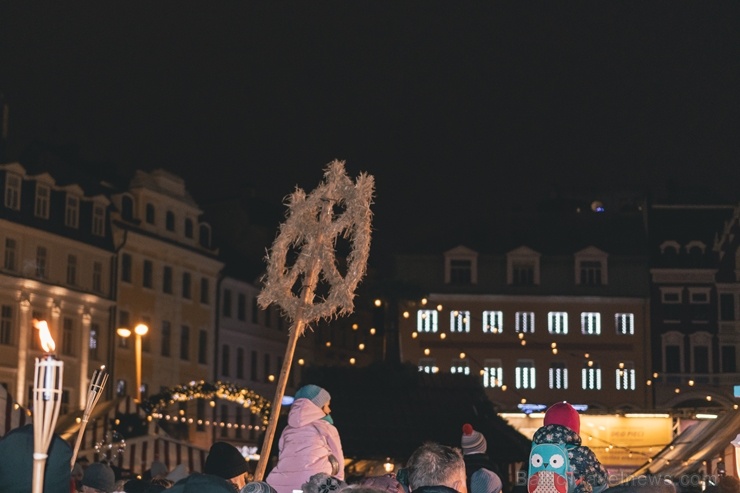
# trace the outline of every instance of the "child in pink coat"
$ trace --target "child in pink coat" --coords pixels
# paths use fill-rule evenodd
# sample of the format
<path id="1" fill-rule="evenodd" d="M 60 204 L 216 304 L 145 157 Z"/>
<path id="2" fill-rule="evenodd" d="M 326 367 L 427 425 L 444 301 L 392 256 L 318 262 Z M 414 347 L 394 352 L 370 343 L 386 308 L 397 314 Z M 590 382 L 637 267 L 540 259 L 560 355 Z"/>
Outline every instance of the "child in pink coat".
<path id="1" fill-rule="evenodd" d="M 291 493 L 295 490 L 300 490 L 302 485 L 317 473 L 323 473 L 344 480 L 344 457 L 339 435 L 330 415 L 330 394 L 324 389 L 315 385 L 306 385 L 298 390 L 288 416 L 288 424 L 283 431 L 279 440 L 278 465 L 267 475 L 266 482 L 280 493 Z"/>

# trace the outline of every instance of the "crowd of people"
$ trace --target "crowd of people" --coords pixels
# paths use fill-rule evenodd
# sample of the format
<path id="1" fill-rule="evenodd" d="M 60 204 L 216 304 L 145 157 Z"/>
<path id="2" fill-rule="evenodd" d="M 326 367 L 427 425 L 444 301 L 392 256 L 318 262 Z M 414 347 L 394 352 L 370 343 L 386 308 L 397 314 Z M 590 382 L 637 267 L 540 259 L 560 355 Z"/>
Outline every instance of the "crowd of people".
<path id="1" fill-rule="evenodd" d="M 250 472 L 249 464 L 234 446 L 225 442 L 215 442 L 209 450 L 202 473 L 189 473 L 182 464 L 170 471 L 161 463 L 155 461 L 141 477 L 127 480 L 117 479 L 113 467 L 103 462 L 86 464 L 80 461 L 69 471 L 72 452 L 69 444 L 56 435 L 52 441 L 46 467 L 44 493 L 158 493 L 166 490 L 170 493 L 339 493 L 346 489 L 346 493 L 502 493 L 502 481 L 496 466 L 488 459 L 486 438 L 470 424 L 463 424 L 460 444 L 450 445 L 433 442 L 423 443 L 411 454 L 403 468 L 394 473 L 355 479 L 349 484 L 345 481 L 344 458 L 340 437 L 331 417 L 331 396 L 327 390 L 315 385 L 306 385 L 298 390 L 288 415 L 287 424 L 279 439 L 278 462 L 263 481 L 255 481 Z M 608 487 L 607 473 L 591 450 L 580 442 L 580 415 L 570 404 L 563 402 L 552 405 L 545 414 L 542 427 L 535 432 L 532 443 L 560 445 L 569 458 L 567 475 L 571 481 L 567 487 L 546 475 L 513 485 L 513 493 L 600 493 Z M 32 424 L 9 432 L 0 442 L 0 493 L 27 493 L 31 491 L 33 446 Z M 667 484 L 659 493 L 676 493 Z M 614 493 L 632 490 L 616 487 Z M 724 490 L 719 493 L 739 493 Z"/>

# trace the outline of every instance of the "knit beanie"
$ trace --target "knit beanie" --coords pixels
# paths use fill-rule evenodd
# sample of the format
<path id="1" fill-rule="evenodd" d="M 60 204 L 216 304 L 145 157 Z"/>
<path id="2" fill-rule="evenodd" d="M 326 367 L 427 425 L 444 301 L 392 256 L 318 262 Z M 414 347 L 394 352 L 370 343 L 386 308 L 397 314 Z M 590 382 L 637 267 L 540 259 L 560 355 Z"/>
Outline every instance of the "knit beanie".
<path id="1" fill-rule="evenodd" d="M 248 472 L 248 465 L 245 459 L 239 451 L 231 444 L 224 442 L 215 442 L 211 447 L 205 462 L 204 473 L 221 477 L 227 480 Z"/>
<path id="2" fill-rule="evenodd" d="M 254 481 L 246 484 L 240 491 L 240 493 L 277 493 L 275 489 L 266 482 L 262 481 Z"/>
<path id="3" fill-rule="evenodd" d="M 563 401 L 553 405 L 546 411 L 543 422 L 545 426 L 551 424 L 560 425 L 570 429 L 576 434 L 580 434 L 580 418 L 578 412 L 567 402 Z"/>
<path id="4" fill-rule="evenodd" d="M 461 442 L 461 447 L 464 455 L 480 453 L 485 453 L 487 449 L 487 443 L 485 438 L 481 433 L 474 430 L 471 424 L 465 423 L 462 428 L 463 432 Z"/>
<path id="5" fill-rule="evenodd" d="M 473 473 L 470 478 L 470 493 L 499 493 L 502 489 L 502 483 L 499 477 L 494 473 L 485 469 L 479 469 Z"/>
<path id="6" fill-rule="evenodd" d="M 308 399 L 320 408 L 331 401 L 331 397 L 328 391 L 316 385 L 309 384 L 302 387 L 296 392 L 295 399 L 304 398 Z"/>
<path id="7" fill-rule="evenodd" d="M 112 493 L 116 489 L 115 474 L 112 468 L 106 464 L 98 462 L 91 464 L 85 469 L 83 477 L 81 481 L 81 485 L 86 486 L 105 492 Z"/>
<path id="8" fill-rule="evenodd" d="M 0 493 L 29 493 L 32 489 L 32 470 L 34 447 L 34 432 L 32 423 L 13 429 L 0 439 Z M 45 466 L 44 493 L 69 493 L 71 476 L 70 465 L 72 458 L 72 449 L 69 444 L 58 435 L 54 434 L 51 441 Z"/>

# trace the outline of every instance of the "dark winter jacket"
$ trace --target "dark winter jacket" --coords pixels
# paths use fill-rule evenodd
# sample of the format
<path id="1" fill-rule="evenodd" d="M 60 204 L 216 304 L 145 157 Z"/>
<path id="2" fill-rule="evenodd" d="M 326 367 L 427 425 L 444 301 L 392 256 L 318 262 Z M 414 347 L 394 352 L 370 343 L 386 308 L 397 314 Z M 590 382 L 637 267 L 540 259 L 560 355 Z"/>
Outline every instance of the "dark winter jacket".
<path id="1" fill-rule="evenodd" d="M 424 486 L 414 489 L 412 493 L 459 493 L 456 489 L 450 488 L 446 486 L 439 485 L 437 486 Z"/>
<path id="2" fill-rule="evenodd" d="M 608 475 L 606 470 L 589 447 L 581 445 L 581 437 L 566 426 L 552 424 L 540 427 L 534 434 L 533 442 L 537 444 L 546 443 L 565 444 L 569 452 L 569 461 L 571 470 L 577 483 L 575 493 L 599 493 L 608 487 Z"/>

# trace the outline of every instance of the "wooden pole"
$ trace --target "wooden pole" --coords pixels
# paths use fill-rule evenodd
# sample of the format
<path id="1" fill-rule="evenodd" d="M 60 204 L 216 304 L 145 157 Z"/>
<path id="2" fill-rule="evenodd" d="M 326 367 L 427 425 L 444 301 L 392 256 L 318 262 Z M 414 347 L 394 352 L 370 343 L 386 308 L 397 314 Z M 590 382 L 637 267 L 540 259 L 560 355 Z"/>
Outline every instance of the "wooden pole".
<path id="1" fill-rule="evenodd" d="M 301 313 L 297 317 L 288 342 L 273 402 L 260 456 L 254 475 L 254 481 L 262 481 L 266 470 L 281 408 L 282 402 L 298 339 L 303 333 L 306 323 Z M 306 253 L 312 256 L 312 262 L 302 294 L 303 307 L 313 303 L 314 293 L 320 273 L 320 246 L 324 240 L 321 233 L 324 228 L 319 228 L 319 233 L 313 245 L 313 250 Z M 320 219 L 322 226 L 331 222 L 331 213 L 334 201 L 327 200 L 323 205 Z"/>

